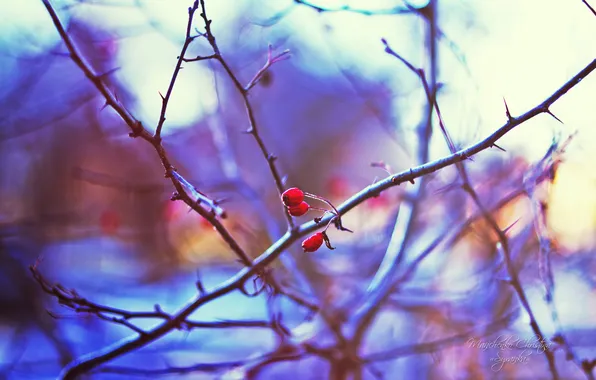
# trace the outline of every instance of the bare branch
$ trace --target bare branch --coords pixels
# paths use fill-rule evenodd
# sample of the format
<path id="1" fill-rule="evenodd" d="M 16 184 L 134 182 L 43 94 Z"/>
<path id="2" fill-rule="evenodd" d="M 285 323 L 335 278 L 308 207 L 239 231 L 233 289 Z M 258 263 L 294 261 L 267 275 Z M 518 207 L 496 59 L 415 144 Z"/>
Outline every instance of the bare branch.
<path id="1" fill-rule="evenodd" d="M 592 13 L 593 14 L 596 16 L 596 10 L 586 1 L 588 0 L 582 0 L 582 1 L 588 8 Z"/>
<path id="2" fill-rule="evenodd" d="M 159 119 L 154 136 L 154 140 L 157 142 L 161 142 L 161 134 L 162 128 L 166 119 L 166 111 L 176 80 L 181 69 L 185 54 L 189 46 L 195 38 L 190 35 L 194 14 L 198 7 L 198 3 L 196 0 L 192 6 L 188 8 L 188 19 L 185 38 L 180 54 L 177 58 L 177 62 L 173 73 L 165 96 L 162 96 L 162 105 Z"/>
<path id="3" fill-rule="evenodd" d="M 223 57 L 217 44 L 216 39 L 212 32 L 211 27 L 212 21 L 207 16 L 204 0 L 200 0 L 201 10 L 201 17 L 203 18 L 205 26 L 205 35 L 214 52 L 215 57 L 220 63 L 243 99 L 247 113 L 249 124 L 248 133 L 252 134 L 256 141 L 268 165 L 271 172 L 280 197 L 284 190 L 283 180 L 278 170 L 275 162 L 277 157 L 270 153 L 265 144 L 259 132 L 258 124 L 254 115 L 253 108 L 248 96 L 248 92 L 254 83 L 260 79 L 259 72 L 246 88 L 241 83 L 227 62 Z M 271 58 L 271 47 L 269 50 L 269 58 L 265 66 L 260 72 L 264 73 L 272 64 L 284 58 L 287 53 L 283 52 L 277 56 Z M 287 212 L 283 212 L 290 229 L 294 229 L 294 222 L 291 216 Z"/>

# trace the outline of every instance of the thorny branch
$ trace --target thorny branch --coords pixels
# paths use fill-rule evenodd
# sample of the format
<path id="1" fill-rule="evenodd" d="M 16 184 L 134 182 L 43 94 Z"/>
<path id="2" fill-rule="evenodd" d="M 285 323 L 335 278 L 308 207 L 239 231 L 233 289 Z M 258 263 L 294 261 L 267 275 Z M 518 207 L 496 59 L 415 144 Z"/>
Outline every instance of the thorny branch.
<path id="1" fill-rule="evenodd" d="M 148 319 L 167 320 L 171 319 L 171 315 L 162 310 L 160 306 L 156 304 L 153 311 L 132 311 L 99 304 L 81 296 L 75 289 L 68 289 L 59 284 L 51 284 L 42 275 L 35 264 L 30 270 L 34 278 L 43 290 L 57 299 L 60 304 L 78 313 L 93 314 L 106 321 L 124 325 L 141 334 L 144 333 L 135 326 L 129 323 L 133 319 Z M 272 328 L 273 324 L 267 321 L 251 320 L 240 320 L 234 321 L 224 320 L 212 322 L 193 321 L 187 319 L 181 323 L 178 329 L 188 330 L 194 328 L 224 329 L 227 328 L 247 328 L 251 327 L 262 328 Z M 47 311 L 54 317 L 60 317 L 54 313 Z"/>
<path id="2" fill-rule="evenodd" d="M 525 193 L 531 202 L 532 208 L 534 229 L 539 245 L 538 251 L 540 276 L 544 285 L 546 303 L 550 311 L 552 320 L 556 330 L 553 340 L 564 348 L 567 360 L 572 360 L 575 365 L 583 372 L 588 380 L 594 380 L 594 375 L 591 367 L 584 365 L 589 361 L 580 359 L 568 340 L 563 329 L 555 303 L 554 296 L 555 283 L 551 265 L 551 258 L 553 251 L 553 241 L 547 228 L 546 211 L 546 205 L 537 194 L 537 187 L 547 172 L 550 179 L 554 178 L 555 172 L 558 165 L 562 160 L 562 156 L 571 140 L 572 136 L 559 146 L 555 141 L 546 154 L 527 176 L 524 181 Z"/>
<path id="3" fill-rule="evenodd" d="M 249 98 L 249 91 L 261 78 L 266 71 L 275 63 L 285 59 L 290 51 L 285 51 L 273 57 L 271 47 L 269 47 L 267 61 L 265 65 L 246 86 L 243 86 L 238 78 L 234 73 L 231 67 L 224 58 L 221 52 L 211 28 L 212 21 L 207 16 L 204 0 L 200 0 L 201 12 L 200 16 L 204 21 L 205 27 L 205 31 L 204 35 L 209 43 L 214 52 L 212 56 L 187 59 L 187 61 L 194 61 L 212 58 L 219 62 L 233 83 L 243 100 L 249 123 L 249 127 L 246 132 L 252 135 L 257 143 L 261 152 L 267 163 L 272 174 L 279 196 L 284 192 L 284 186 L 282 178 L 276 164 L 277 157 L 269 152 L 260 134 L 253 108 Z M 292 218 L 287 212 L 284 212 L 289 229 L 294 229 L 294 223 Z M 197 6 L 198 0 L 193 3 Z"/>
<path id="4" fill-rule="evenodd" d="M 595 17 L 596 15 L 596 10 L 589 4 L 587 0 L 582 0 L 582 1 L 594 15 Z"/>
<path id="5" fill-rule="evenodd" d="M 162 105 L 159 119 L 154 136 L 154 138 L 158 143 L 161 139 L 161 131 L 166 119 L 166 112 L 169 100 L 173 90 L 178 75 L 182 67 L 183 59 L 186 51 L 192 42 L 197 36 L 191 36 L 191 30 L 194 14 L 197 9 L 196 4 L 192 7 L 189 7 L 188 11 L 189 15 L 186 30 L 185 40 L 179 56 L 165 96 L 161 95 L 162 101 Z"/>
<path id="6" fill-rule="evenodd" d="M 132 130 L 130 137 L 140 137 L 152 145 L 156 151 L 166 172 L 166 177 L 170 179 L 176 190 L 171 200 L 181 200 L 210 222 L 219 234 L 244 265 L 249 266 L 253 265 L 250 258 L 222 223 L 218 217 L 225 217 L 225 212 L 218 206 L 217 201 L 212 200 L 200 192 L 180 175 L 170 162 L 159 136 L 152 136 L 127 110 L 116 98 L 99 76 L 95 75 L 91 67 L 85 60 L 70 37 L 65 30 L 49 0 L 42 0 L 56 28 L 67 47 L 71 58 L 106 99 L 106 104 L 113 108 Z M 315 305 L 299 296 L 282 290 L 273 277 L 262 268 L 254 273 L 271 286 L 274 294 L 283 294 L 299 304 L 313 310 L 318 309 Z M 198 7 L 198 0 L 189 9 L 189 25 L 191 24 L 194 13 Z M 207 38 L 216 43 L 209 29 Z M 275 169 L 274 160 L 268 160 L 271 167 Z M 162 110 L 165 115 L 166 101 Z M 244 93 L 246 102 L 248 102 L 247 93 Z M 263 147 L 262 142 L 259 136 L 257 139 Z M 277 187 L 281 188 L 281 178 Z M 210 209 L 204 208 L 203 204 L 207 205 Z M 175 70 L 174 76 L 179 72 Z M 192 198 L 187 192 L 191 192 Z M 178 64 L 183 61 L 179 59 Z M 244 288 L 240 289 L 245 293 Z M 276 178 L 280 178 L 278 173 Z M 187 36 L 189 32 L 187 27 Z"/>
<path id="7" fill-rule="evenodd" d="M 61 374 L 62 379 L 73 379 L 127 353 L 147 345 L 188 322 L 188 317 L 202 306 L 235 290 L 243 290 L 245 282 L 255 275 L 259 275 L 288 248 L 299 239 L 328 223 L 336 216 L 327 214 L 319 223 L 311 222 L 292 228 L 274 243 L 252 263 L 218 219 L 215 211 L 216 201 L 209 203 L 204 199 L 199 202 L 185 193 L 189 188 L 170 164 L 158 133 L 154 137 L 130 114 L 84 60 L 61 24 L 59 19 L 48 0 L 42 0 L 50 15 L 73 60 L 106 99 L 106 103 L 116 111 L 131 129 L 131 137 L 139 137 L 153 145 L 166 171 L 166 175 L 172 182 L 177 192 L 175 198 L 181 199 L 201 215 L 210 221 L 229 246 L 248 265 L 228 280 L 211 289 L 200 288 L 200 292 L 177 311 L 165 318 L 158 309 L 151 317 L 162 319 L 160 324 L 146 331 L 134 330 L 138 333 L 97 352 L 91 353 L 68 365 Z M 494 146 L 501 137 L 528 120 L 543 113 L 550 113 L 549 107 L 596 69 L 595 59 L 582 70 L 542 102 L 519 117 L 509 115 L 506 123 L 484 139 L 468 147 L 436 160 L 423 163 L 418 166 L 390 176 L 356 193 L 337 208 L 339 215 L 344 215 L 356 206 L 390 188 L 419 178 L 449 166 L 458 164 L 480 152 Z M 211 56 L 188 60 L 215 59 L 220 62 L 243 98 L 250 123 L 249 133 L 253 134 L 263 154 L 267 160 L 279 193 L 283 191 L 283 183 L 275 165 L 275 159 L 266 148 L 259 134 L 247 93 L 251 86 L 242 86 L 228 64 L 222 57 L 210 28 L 211 21 L 206 16 L 204 2 L 201 0 L 201 17 L 205 20 L 206 36 L 215 53 Z M 45 290 L 75 310 L 82 306 L 81 311 L 116 315 L 125 321 L 150 314 L 134 314 L 92 303 L 73 292 L 58 286 L 51 286 L 39 276 L 35 278 Z M 493 227 L 499 234 L 506 260 L 511 261 L 507 253 L 507 238 L 495 222 Z M 516 290 L 527 313 L 531 312 L 523 295 L 523 290 L 520 285 Z M 468 190 L 469 194 L 473 197 L 484 214 L 488 214 L 473 191 Z M 177 65 L 184 61 L 184 48 Z M 540 332 L 537 326 L 532 326 L 538 336 Z M 161 109 L 164 121 L 166 105 Z M 464 188 L 472 186 L 464 180 Z M 194 2 L 194 9 L 198 8 L 198 2 Z M 289 217 L 288 226 L 293 226 Z M 188 12 L 191 19 L 194 12 Z M 517 274 L 514 269 L 510 274 Z M 170 88 L 176 80 L 172 80 Z M 31 268 L 35 276 L 36 270 Z"/>
<path id="8" fill-rule="evenodd" d="M 508 239 L 504 230 L 501 229 L 492 215 L 485 207 L 479 196 L 475 191 L 465 167 L 464 162 L 458 162 L 455 166 L 462 180 L 462 187 L 472 199 L 482 214 L 484 218 L 497 235 L 505 260 L 510 278 L 510 283 L 514 288 L 520 300 L 530 319 L 530 325 L 539 342 L 545 342 L 545 337 L 538 324 L 535 318 L 524 291 L 518 274 L 513 264 L 509 247 Z M 390 48 L 385 40 L 383 40 L 386 52 L 401 60 L 412 71 L 419 76 L 426 94 L 429 103 L 437 112 L 440 126 L 445 140 L 451 153 L 455 153 L 456 149 L 451 138 L 443 123 L 439 107 L 436 98 L 436 94 L 432 94 L 430 90 L 423 71 L 416 68 Z M 547 359 L 550 371 L 554 379 L 558 379 L 559 377 L 555 362 L 554 354 L 549 347 L 545 347 L 544 354 Z M 511 120 L 511 114 L 506 106 L 506 116 Z M 548 109 L 545 111 L 558 120 Z"/>

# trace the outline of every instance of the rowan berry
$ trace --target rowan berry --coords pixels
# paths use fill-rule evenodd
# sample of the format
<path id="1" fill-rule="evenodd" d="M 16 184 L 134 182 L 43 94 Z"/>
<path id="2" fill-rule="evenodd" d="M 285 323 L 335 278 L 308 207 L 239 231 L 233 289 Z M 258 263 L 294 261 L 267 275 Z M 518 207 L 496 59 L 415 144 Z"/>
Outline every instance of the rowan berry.
<path id="1" fill-rule="evenodd" d="M 283 202 L 285 206 L 289 207 L 293 207 L 298 206 L 303 202 L 304 198 L 304 192 L 298 188 L 294 187 L 288 189 L 283 192 L 281 197 Z"/>
<path id="2" fill-rule="evenodd" d="M 302 243 L 302 247 L 305 253 L 306 252 L 314 252 L 319 249 L 322 245 L 325 239 L 324 238 L 324 233 L 320 232 L 318 232 L 305 239 Z"/>
<path id="3" fill-rule="evenodd" d="M 307 213 L 310 208 L 309 204 L 303 201 L 299 205 L 295 206 L 288 207 L 288 213 L 293 216 L 301 216 Z"/>

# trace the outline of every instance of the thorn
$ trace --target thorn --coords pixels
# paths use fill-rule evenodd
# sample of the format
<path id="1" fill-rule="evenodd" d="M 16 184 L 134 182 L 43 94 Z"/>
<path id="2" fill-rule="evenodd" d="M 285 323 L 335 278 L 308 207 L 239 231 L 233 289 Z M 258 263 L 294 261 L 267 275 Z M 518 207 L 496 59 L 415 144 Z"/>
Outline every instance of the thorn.
<path id="1" fill-rule="evenodd" d="M 383 161 L 379 161 L 377 162 L 373 162 L 369 165 L 371 165 L 371 167 L 379 168 L 383 170 L 389 174 L 390 175 L 392 174 L 391 169 L 391 167 Z"/>
<path id="2" fill-rule="evenodd" d="M 558 333 L 556 333 L 551 339 L 551 341 L 560 345 L 564 344 L 564 340 L 562 336 Z"/>
<path id="3" fill-rule="evenodd" d="M 565 124 L 556 116 L 555 116 L 548 108 L 545 112 L 549 114 L 551 116 L 556 120 L 562 124 Z"/>
<path id="4" fill-rule="evenodd" d="M 411 184 L 415 184 L 415 181 L 413 177 L 412 177 L 409 181 Z M 410 174 L 413 176 L 413 174 L 414 174 L 412 169 L 410 169 Z"/>
<path id="5" fill-rule="evenodd" d="M 278 157 L 272 154 L 269 154 L 267 158 L 269 161 L 274 162 L 276 160 L 277 160 Z"/>
<path id="6" fill-rule="evenodd" d="M 512 121 L 513 119 L 509 110 L 508 105 L 504 97 L 503 98 L 504 103 L 506 110 L 506 115 L 508 119 L 508 121 Z"/>
<path id="7" fill-rule="evenodd" d="M 162 99 L 162 101 L 165 101 L 165 97 L 164 96 L 159 90 L 158 92 L 159 94 Z"/>
<path id="8" fill-rule="evenodd" d="M 494 144 L 493 142 L 492 147 L 494 147 L 504 152 L 506 152 L 506 150 L 495 143 Z"/>
<path id="9" fill-rule="evenodd" d="M 47 308 L 46 310 L 47 314 L 52 318 L 55 319 L 59 319 L 58 315 L 57 315 L 49 310 Z"/>
<path id="10" fill-rule="evenodd" d="M 116 68 L 111 69 L 104 73 L 97 75 L 97 78 L 100 79 L 101 79 L 108 76 L 117 71 L 120 70 L 120 67 L 116 67 Z"/>
<path id="11" fill-rule="evenodd" d="M 196 283 L 196 286 L 199 292 L 200 296 L 202 296 L 206 294 L 206 291 L 202 282 L 203 281 L 198 280 Z"/>
<path id="12" fill-rule="evenodd" d="M 521 219 L 518 219 L 516 220 L 502 231 L 504 232 L 502 233 L 507 234 L 510 230 L 510 229 L 516 225 L 520 220 Z"/>
<path id="13" fill-rule="evenodd" d="M 432 194 L 437 195 L 449 192 L 460 187 L 460 185 L 453 183 L 451 183 L 451 184 L 443 186 L 436 190 L 436 191 Z"/>
<path id="14" fill-rule="evenodd" d="M 109 104 L 107 100 L 106 101 L 102 107 L 101 106 L 100 112 L 102 111 L 109 106 Z"/>
<path id="15" fill-rule="evenodd" d="M 136 124 L 133 129 L 132 132 L 129 133 L 129 137 L 136 138 L 140 136 L 143 131 L 143 128 L 141 122 L 137 121 Z"/>

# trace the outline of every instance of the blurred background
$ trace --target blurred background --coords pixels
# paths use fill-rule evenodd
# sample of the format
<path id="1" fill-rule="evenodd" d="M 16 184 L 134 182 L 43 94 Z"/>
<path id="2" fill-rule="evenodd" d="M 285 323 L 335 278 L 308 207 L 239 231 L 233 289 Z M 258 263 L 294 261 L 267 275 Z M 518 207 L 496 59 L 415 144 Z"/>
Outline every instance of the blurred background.
<path id="1" fill-rule="evenodd" d="M 506 122 L 504 99 L 514 117 L 536 106 L 596 57 L 596 18 L 582 1 L 493 0 L 372 1 L 208 0 L 205 5 L 222 54 L 242 82 L 247 84 L 265 62 L 269 43 L 277 53 L 289 48 L 292 58 L 276 64 L 250 93 L 260 131 L 288 184 L 325 197 L 337 204 L 388 174 L 370 163 L 383 162 L 395 173 L 450 153 L 433 116 L 433 136 L 421 134 L 428 122 L 428 103 L 419 79 L 402 62 L 386 53 L 381 38 L 415 67 L 424 69 L 437 95 L 444 123 L 458 149 L 476 143 Z M 171 314 L 195 293 L 199 277 L 208 288 L 218 285 L 242 267 L 210 224 L 182 203 L 169 201 L 173 190 L 151 145 L 128 136 L 129 129 L 72 61 L 41 1 L 0 1 L 0 331 L 0 379 L 54 379 L 67 362 L 132 334 L 128 328 L 61 306 L 36 283 L 27 268 L 35 263 L 50 283 L 58 283 L 95 302 L 134 311 L 153 310 L 155 303 Z M 404 256 L 409 264 L 438 238 L 444 237 L 409 280 L 397 287 L 371 325 L 359 353 L 371 361 L 364 378 L 534 379 L 551 378 L 543 355 L 532 350 L 527 362 L 492 368 L 498 355 L 517 356 L 518 352 L 478 349 L 468 339 L 490 342 L 501 337 L 532 338 L 529 321 L 509 284 L 495 235 L 461 187 L 456 169 L 447 167 L 422 181 L 423 192 L 411 184 L 390 189 L 349 212 L 342 220 L 354 233 L 329 230 L 335 249 L 305 255 L 297 244 L 283 254 L 286 260 L 273 266 L 276 277 L 287 280 L 343 322 L 366 296 L 366 290 L 400 226 L 398 214 L 414 210 Z M 498 144 L 507 152 L 492 148 L 465 162 L 473 187 L 503 229 L 514 224 L 508 232 L 514 258 L 536 318 L 550 339 L 563 329 L 578 358 L 596 359 L 596 175 L 594 171 L 596 136 L 596 78 L 591 75 L 565 95 L 550 109 L 564 124 L 543 114 L 509 132 Z M 176 169 L 203 193 L 222 200 L 229 217 L 223 222 L 251 257 L 257 257 L 285 232 L 285 219 L 271 175 L 254 139 L 245 133 L 248 123 L 243 102 L 232 82 L 216 61 L 184 63 L 167 111 L 162 140 Z M 153 132 L 158 121 L 162 95 L 166 91 L 182 45 L 191 1 L 126 0 L 52 1 L 66 29 L 90 64 L 131 113 Z M 176 332 L 113 363 L 117 366 L 150 370 L 252 358 L 275 349 L 276 335 L 269 329 L 239 328 L 230 330 L 195 329 Z M 248 298 L 235 292 L 201 308 L 192 318 L 203 321 L 268 319 L 267 297 Z M 328 378 L 329 364 L 318 357 L 269 365 L 255 373 L 257 378 Z M 308 320 L 306 311 L 287 300 L 279 303 L 285 325 L 313 342 L 327 342 L 331 336 L 319 319 Z M 561 326 L 557 326 L 545 298 L 538 235 L 549 239 L 555 288 L 554 301 Z M 213 372 L 189 371 L 185 379 L 247 378 L 238 363 Z M 561 347 L 555 354 L 562 379 L 587 378 Z M 538 164 L 552 146 L 574 135 L 555 165 Z M 206 40 L 198 37 L 185 56 L 212 54 Z M 413 345 L 459 335 L 458 340 L 418 352 Z M 143 373 L 93 373 L 92 379 L 132 378 Z M 524 191 L 534 173 L 548 172 L 529 197 Z M 493 323 L 496 327 L 482 337 L 465 331 Z M 536 229 L 536 203 L 543 212 L 546 229 Z M 197 13 L 193 26 L 201 32 L 205 27 Z M 309 214 L 296 220 L 303 223 L 318 215 Z M 153 326 L 158 320 L 145 320 L 143 327 Z M 180 378 L 182 374 L 165 374 L 163 378 Z"/>

